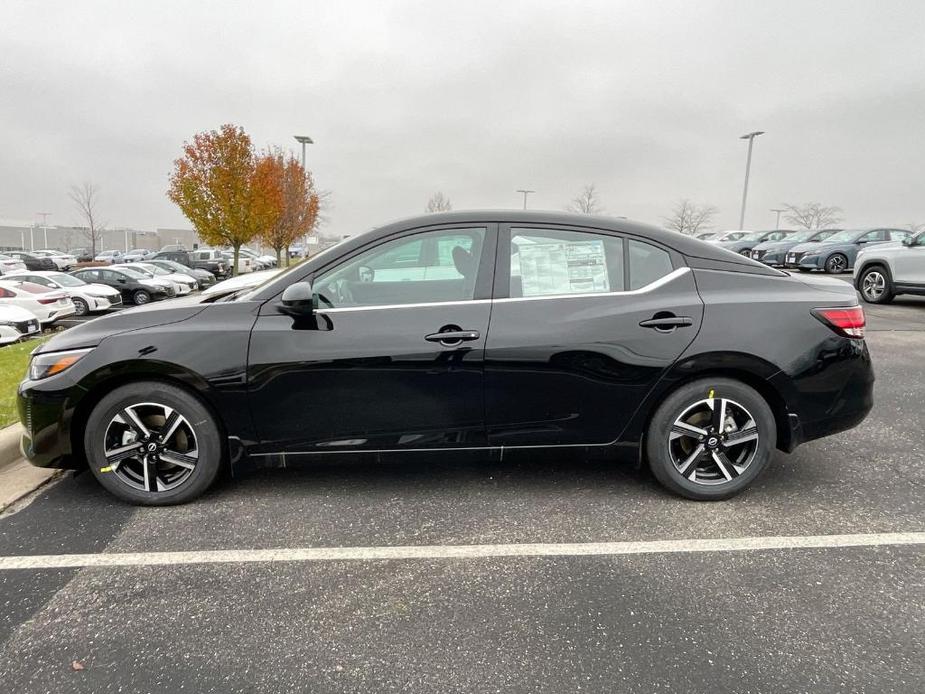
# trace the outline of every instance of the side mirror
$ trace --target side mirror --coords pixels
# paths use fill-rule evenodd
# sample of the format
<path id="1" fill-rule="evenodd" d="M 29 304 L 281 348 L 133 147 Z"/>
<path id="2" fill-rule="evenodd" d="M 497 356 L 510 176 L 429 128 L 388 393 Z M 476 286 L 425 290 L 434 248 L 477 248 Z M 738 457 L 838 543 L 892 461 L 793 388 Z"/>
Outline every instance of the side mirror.
<path id="1" fill-rule="evenodd" d="M 284 291 L 281 298 L 282 307 L 282 311 L 290 315 L 299 316 L 306 316 L 312 314 L 314 306 L 314 295 L 313 288 L 310 282 L 303 281 L 294 283 L 288 286 Z"/>
<path id="2" fill-rule="evenodd" d="M 905 246 L 912 246 L 914 243 L 915 237 L 911 236 L 907 236 L 902 238 L 902 244 Z"/>

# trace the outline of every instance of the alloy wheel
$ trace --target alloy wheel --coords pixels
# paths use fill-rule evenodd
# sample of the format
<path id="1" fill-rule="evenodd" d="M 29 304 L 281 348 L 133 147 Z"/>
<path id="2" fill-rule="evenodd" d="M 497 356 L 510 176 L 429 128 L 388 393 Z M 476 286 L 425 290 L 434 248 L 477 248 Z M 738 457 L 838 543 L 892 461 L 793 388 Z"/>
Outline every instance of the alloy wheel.
<path id="1" fill-rule="evenodd" d="M 839 273 L 844 272 L 847 266 L 847 261 L 842 255 L 836 255 L 828 260 L 829 269 L 831 273 Z"/>
<path id="2" fill-rule="evenodd" d="M 176 410 L 166 405 L 150 402 L 143 402 L 124 407 L 112 417 L 104 436 L 104 453 L 108 472 L 133 489 L 148 492 L 165 492 L 182 485 L 193 474 L 199 459 L 198 443 L 195 431 L 187 419 Z"/>
<path id="3" fill-rule="evenodd" d="M 733 400 L 725 398 L 706 398 L 686 408 L 672 425 L 668 438 L 668 449 L 671 461 L 678 473 L 691 482 L 704 485 L 719 485 L 732 481 L 746 470 L 753 460 L 758 449 L 759 435 L 756 421 L 745 407 Z"/>
<path id="4" fill-rule="evenodd" d="M 881 298 L 886 289 L 886 280 L 883 274 L 876 270 L 871 270 L 865 274 L 862 284 L 862 292 L 868 300 L 875 302 Z"/>

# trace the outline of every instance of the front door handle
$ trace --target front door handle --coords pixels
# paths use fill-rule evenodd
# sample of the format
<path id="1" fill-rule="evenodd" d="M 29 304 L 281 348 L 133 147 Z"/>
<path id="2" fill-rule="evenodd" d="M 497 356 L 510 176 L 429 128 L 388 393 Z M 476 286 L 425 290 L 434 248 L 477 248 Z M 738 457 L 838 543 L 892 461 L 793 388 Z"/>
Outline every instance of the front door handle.
<path id="1" fill-rule="evenodd" d="M 448 330 L 426 335 L 424 339 L 431 342 L 437 342 L 445 346 L 454 346 L 466 341 L 478 340 L 481 337 L 479 331 L 473 330 Z"/>
<path id="2" fill-rule="evenodd" d="M 654 317 L 650 319 L 641 321 L 639 324 L 640 327 L 651 328 L 664 331 L 669 331 L 679 327 L 691 326 L 693 323 L 693 318 L 685 316 L 665 316 L 661 317 Z"/>

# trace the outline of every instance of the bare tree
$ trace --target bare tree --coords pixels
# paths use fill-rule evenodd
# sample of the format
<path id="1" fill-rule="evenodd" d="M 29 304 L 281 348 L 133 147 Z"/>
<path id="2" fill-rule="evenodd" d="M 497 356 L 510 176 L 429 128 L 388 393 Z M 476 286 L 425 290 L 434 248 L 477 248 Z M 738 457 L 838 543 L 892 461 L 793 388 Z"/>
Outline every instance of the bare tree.
<path id="1" fill-rule="evenodd" d="M 831 227 L 843 221 L 842 208 L 835 206 L 825 206 L 817 202 L 808 202 L 801 205 L 783 203 L 787 213 L 784 218 L 790 222 L 806 229 L 821 229 Z"/>
<path id="2" fill-rule="evenodd" d="M 712 226 L 713 218 L 718 212 L 717 208 L 711 205 L 698 205 L 687 199 L 681 199 L 675 206 L 671 215 L 662 218 L 666 228 L 688 235 L 694 235 L 702 231 L 709 230 Z"/>
<path id="3" fill-rule="evenodd" d="M 98 208 L 99 192 L 98 186 L 88 181 L 79 186 L 75 185 L 70 188 L 69 196 L 74 203 L 86 225 L 81 228 L 82 234 L 90 244 L 93 257 L 97 256 L 97 242 L 101 239 L 105 224 L 100 221 Z"/>
<path id="4" fill-rule="evenodd" d="M 599 200 L 595 184 L 592 183 L 584 187 L 581 193 L 570 201 L 567 207 L 568 211 L 585 214 L 597 214 L 602 213 L 604 209 Z"/>
<path id="5" fill-rule="evenodd" d="M 428 213 L 451 211 L 452 207 L 450 199 L 441 192 L 437 190 L 430 198 L 427 203 L 425 210 Z"/>

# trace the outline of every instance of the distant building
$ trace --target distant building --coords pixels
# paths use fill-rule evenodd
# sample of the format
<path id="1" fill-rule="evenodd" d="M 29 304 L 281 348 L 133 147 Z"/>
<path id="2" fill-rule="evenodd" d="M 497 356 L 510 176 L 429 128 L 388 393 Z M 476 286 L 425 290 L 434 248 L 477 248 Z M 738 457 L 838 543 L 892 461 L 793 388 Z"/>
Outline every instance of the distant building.
<path id="1" fill-rule="evenodd" d="M 0 249 L 36 250 L 46 248 L 67 251 L 79 248 L 91 248 L 88 228 L 84 227 L 68 226 L 14 225 L 0 225 Z M 138 248 L 158 250 L 165 245 L 178 243 L 190 249 L 201 244 L 195 231 L 190 229 L 171 229 L 165 228 L 154 231 L 120 227 L 102 230 L 97 241 L 97 251 L 116 249 L 123 251 Z"/>

